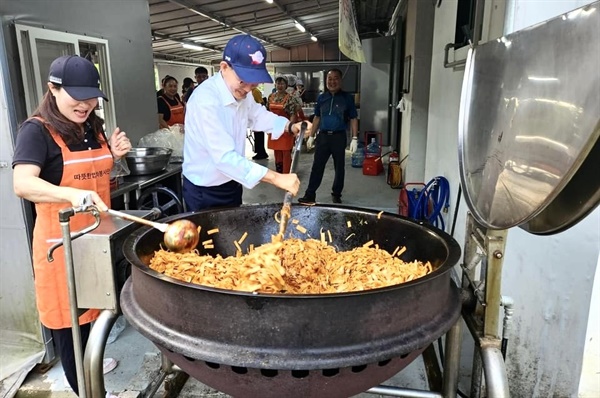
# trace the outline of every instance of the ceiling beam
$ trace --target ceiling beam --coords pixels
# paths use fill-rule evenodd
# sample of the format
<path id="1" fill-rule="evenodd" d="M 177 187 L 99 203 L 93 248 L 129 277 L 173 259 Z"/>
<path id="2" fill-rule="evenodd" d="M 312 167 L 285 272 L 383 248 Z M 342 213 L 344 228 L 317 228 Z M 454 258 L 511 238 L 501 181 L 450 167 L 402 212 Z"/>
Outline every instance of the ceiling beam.
<path id="1" fill-rule="evenodd" d="M 290 18 L 296 22 L 296 21 L 302 25 L 305 28 L 306 32 L 309 36 L 313 36 L 316 37 L 308 28 L 304 22 L 303 22 L 295 16 L 290 12 L 288 11 L 286 7 L 281 5 L 277 0 L 273 0 L 273 4 L 276 5 L 279 10 Z M 320 5 L 317 0 L 317 3 L 320 9 Z"/>
<path id="2" fill-rule="evenodd" d="M 270 39 L 257 33 L 247 29 L 243 26 L 238 26 L 229 20 L 209 11 L 204 9 L 196 4 L 192 4 L 189 0 L 167 0 L 170 2 L 201 16 L 209 19 L 223 26 L 241 33 L 250 35 L 260 39 L 264 42 L 284 49 L 289 50 L 289 47 L 283 44 Z"/>
<path id="3" fill-rule="evenodd" d="M 287 10 L 287 8 L 279 4 L 280 3 L 276 0 L 273 0 L 273 4 L 277 6 L 277 8 L 285 14 L 293 18 L 293 17 Z"/>

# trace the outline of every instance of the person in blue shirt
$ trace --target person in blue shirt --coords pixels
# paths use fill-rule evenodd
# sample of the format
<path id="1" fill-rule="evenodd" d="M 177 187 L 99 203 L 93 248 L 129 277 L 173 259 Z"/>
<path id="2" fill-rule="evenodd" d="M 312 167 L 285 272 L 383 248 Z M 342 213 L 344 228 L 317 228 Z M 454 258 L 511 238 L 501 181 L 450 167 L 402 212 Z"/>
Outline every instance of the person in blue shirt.
<path id="1" fill-rule="evenodd" d="M 352 135 L 351 151 L 356 150 L 358 137 L 358 116 L 353 96 L 342 90 L 342 72 L 338 69 L 330 69 L 327 74 L 326 83 L 327 91 L 319 95 L 316 102 L 312 127 L 310 135 L 314 136 L 315 131 L 320 130 L 315 140 L 315 153 L 308 186 L 303 197 L 299 199 L 299 203 L 309 205 L 314 204 L 316 200 L 316 192 L 321 183 L 327 162 L 331 156 L 333 160 L 335 172 L 331 195 L 333 203 L 341 203 L 342 190 L 344 186 L 345 166 L 345 149 L 347 145 L 347 137 L 346 132 L 349 127 Z"/>
<path id="2" fill-rule="evenodd" d="M 260 182 L 265 182 L 296 195 L 299 189 L 300 183 L 297 173 L 281 174 L 245 158 L 246 129 L 271 133 L 274 140 L 284 135 L 299 135 L 301 123 L 292 123 L 286 118 L 270 112 L 263 106 L 255 101 L 252 95 L 248 95 L 259 83 L 272 82 L 265 65 L 267 55 L 263 46 L 255 39 L 248 35 L 236 35 L 228 42 L 224 50 L 219 72 L 194 89 L 195 93 L 189 99 L 185 116 L 184 159 L 183 164 L 183 197 L 188 211 L 197 211 L 210 208 L 240 206 L 242 202 L 243 187 L 252 188 Z M 307 129 L 307 136 L 311 126 L 309 122 Z"/>

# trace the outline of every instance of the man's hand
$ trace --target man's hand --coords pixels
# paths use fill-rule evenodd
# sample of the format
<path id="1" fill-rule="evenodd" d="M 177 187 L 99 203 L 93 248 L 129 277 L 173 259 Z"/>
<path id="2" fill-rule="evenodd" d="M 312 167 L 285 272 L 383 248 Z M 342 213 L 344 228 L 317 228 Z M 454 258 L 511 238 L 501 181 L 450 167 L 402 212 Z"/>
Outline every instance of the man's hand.
<path id="1" fill-rule="evenodd" d="M 261 181 L 269 183 L 285 191 L 289 191 L 293 196 L 297 195 L 300 185 L 300 181 L 296 173 L 286 174 L 281 174 L 269 169 L 266 174 Z"/>
<path id="2" fill-rule="evenodd" d="M 302 123 L 306 123 L 307 127 L 304 136 L 304 138 L 308 138 L 311 134 L 312 128 L 312 123 L 307 121 L 302 121 L 304 122 L 298 122 L 293 124 L 291 129 L 295 136 L 296 136 L 300 133 L 301 129 L 301 125 Z"/>
<path id="3" fill-rule="evenodd" d="M 300 181 L 296 173 L 292 173 L 290 174 L 279 174 L 275 181 L 274 185 L 283 190 L 290 192 L 293 196 L 297 195 L 300 185 Z"/>
<path id="4" fill-rule="evenodd" d="M 358 149 L 358 139 L 357 137 L 353 137 L 350 146 L 350 152 L 353 153 L 357 151 Z"/>

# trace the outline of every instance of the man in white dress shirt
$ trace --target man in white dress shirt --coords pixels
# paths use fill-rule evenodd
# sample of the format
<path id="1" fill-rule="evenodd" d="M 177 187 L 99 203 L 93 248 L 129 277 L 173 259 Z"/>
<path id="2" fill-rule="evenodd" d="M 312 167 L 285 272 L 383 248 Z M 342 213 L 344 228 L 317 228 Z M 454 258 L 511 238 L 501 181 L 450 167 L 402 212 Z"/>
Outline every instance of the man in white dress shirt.
<path id="1" fill-rule="evenodd" d="M 224 50 L 219 72 L 214 75 L 197 88 L 187 104 L 186 110 L 183 173 L 183 197 L 189 211 L 196 211 L 210 208 L 238 206 L 242 204 L 243 187 L 252 188 L 260 182 L 266 182 L 296 195 L 299 189 L 300 182 L 296 174 L 280 174 L 250 160 L 245 157 L 246 129 L 269 132 L 275 140 L 285 134 L 300 134 L 300 123 L 292 124 L 285 118 L 274 114 L 253 100 L 252 95 L 246 95 L 260 83 L 273 82 L 266 69 L 266 51 L 258 41 L 249 35 L 237 35 L 228 42 Z M 306 130 L 308 134 L 311 129 L 310 123 Z"/>

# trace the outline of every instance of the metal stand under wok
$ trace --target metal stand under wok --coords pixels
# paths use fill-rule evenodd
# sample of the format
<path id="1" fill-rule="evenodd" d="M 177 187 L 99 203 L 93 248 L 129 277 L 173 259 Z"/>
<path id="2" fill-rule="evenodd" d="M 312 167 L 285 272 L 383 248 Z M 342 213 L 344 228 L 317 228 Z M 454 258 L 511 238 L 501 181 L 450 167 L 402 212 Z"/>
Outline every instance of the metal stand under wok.
<path id="1" fill-rule="evenodd" d="M 62 209 L 59 213 L 59 220 L 62 231 L 62 240 L 49 248 L 47 255 L 48 261 L 53 262 L 53 252 L 63 245 L 66 266 L 75 359 L 80 398 L 102 397 L 106 394 L 104 385 L 103 368 L 104 351 L 109 334 L 120 312 L 118 295 L 120 289 L 118 285 L 124 283 L 125 274 L 119 279 L 115 263 L 122 251 L 116 239 L 118 235 L 125 235 L 136 226 L 130 222 L 111 218 L 106 214 L 106 225 L 99 229 L 99 233 L 89 234 L 101 226 L 101 214 L 95 206 L 85 203 L 79 207 Z M 91 308 L 102 310 L 99 316 L 93 323 L 85 350 L 82 346 L 79 322 L 79 315 Z M 78 213 L 91 213 L 96 220 L 93 224 L 71 235 L 70 219 Z M 78 272 L 77 264 L 86 263 L 86 272 Z M 141 216 L 150 213 L 156 215 L 156 211 L 149 212 L 136 211 Z M 78 245 L 73 246 L 73 241 L 79 238 Z"/>
<path id="2" fill-rule="evenodd" d="M 79 396 L 83 398 L 92 397 L 99 397 L 105 395 L 102 365 L 105 347 L 109 332 L 117 317 L 116 309 L 104 309 L 91 330 L 84 356 L 78 319 L 83 311 L 79 308 L 77 296 L 75 270 L 73 264 L 73 250 L 72 241 L 96 229 L 100 224 L 100 217 L 97 209 L 92 210 L 95 220 L 94 224 L 72 235 L 70 231 L 70 218 L 79 213 L 88 212 L 88 206 L 82 205 L 81 207 L 64 209 L 59 212 L 59 219 L 64 240 L 53 245 L 48 251 L 48 261 L 53 261 L 52 253 L 59 247 L 64 245 L 64 252 L 67 271 L 67 283 L 69 295 L 74 353 L 79 391 Z"/>
<path id="3" fill-rule="evenodd" d="M 510 324 L 511 313 L 506 309 L 510 306 L 512 312 L 512 300 L 501 297 L 502 270 L 507 230 L 495 230 L 487 229 L 477 223 L 470 213 L 468 212 L 462 268 L 462 288 L 466 298 L 463 305 L 463 318 L 474 340 L 476 350 L 473 360 L 470 397 L 479 398 L 484 387 L 487 392 L 487 397 L 509 397 L 508 381 L 505 364 L 507 334 Z M 504 326 L 500 333 L 500 311 L 503 304 L 505 308 Z M 454 342 L 456 350 L 460 350 L 460 337 Z M 457 391 L 457 385 L 451 387 L 451 391 Z M 459 366 L 458 359 L 454 365 Z"/>

